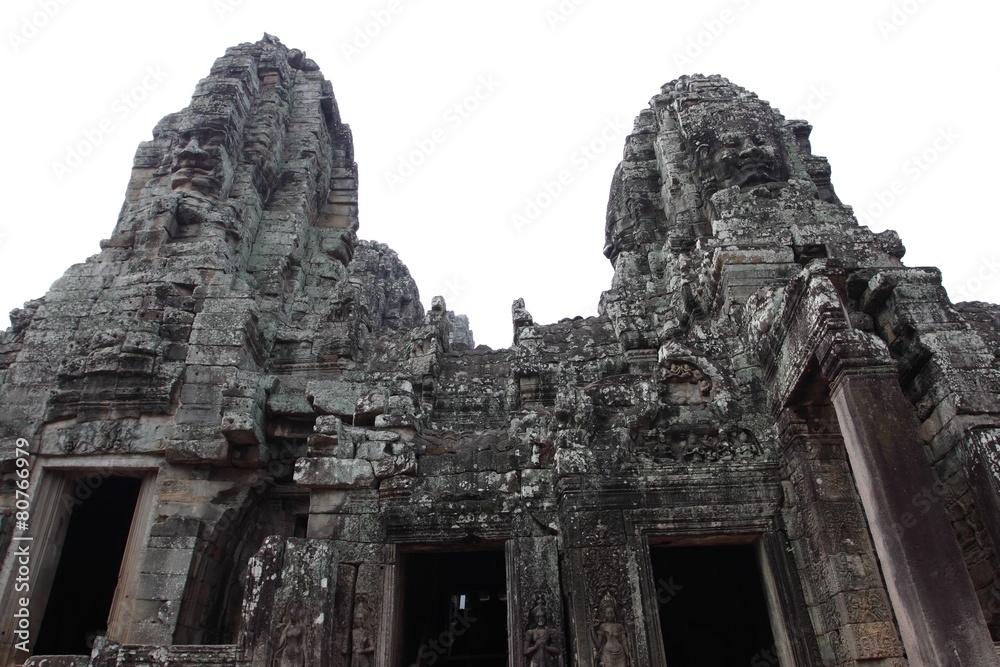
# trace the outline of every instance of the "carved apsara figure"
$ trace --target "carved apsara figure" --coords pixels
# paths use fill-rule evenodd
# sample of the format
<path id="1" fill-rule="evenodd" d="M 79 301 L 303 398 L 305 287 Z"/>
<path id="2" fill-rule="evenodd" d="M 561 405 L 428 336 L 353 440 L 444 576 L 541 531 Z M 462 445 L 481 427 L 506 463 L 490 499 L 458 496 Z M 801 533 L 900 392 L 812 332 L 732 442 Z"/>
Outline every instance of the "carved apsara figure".
<path id="1" fill-rule="evenodd" d="M 366 598 L 360 598 L 357 602 L 353 618 L 351 650 L 352 656 L 351 667 L 371 667 L 375 650 L 374 634 L 370 625 L 371 613 Z"/>
<path id="2" fill-rule="evenodd" d="M 684 458 L 685 462 L 703 462 L 705 459 L 705 453 L 702 447 L 702 442 L 697 433 L 692 432 L 687 434 L 686 439 Z"/>
<path id="3" fill-rule="evenodd" d="M 561 651 L 555 644 L 556 631 L 548 625 L 548 614 L 544 596 L 539 595 L 531 612 L 532 624 L 526 632 L 524 640 L 524 655 L 529 660 L 526 664 L 530 667 L 556 667 L 559 663 L 558 657 Z"/>
<path id="4" fill-rule="evenodd" d="M 730 443 L 731 438 L 729 434 L 723 427 L 718 430 L 718 437 L 716 446 L 716 450 L 718 455 L 718 459 L 722 461 L 731 461 L 735 456 L 731 442 Z"/>
<path id="5" fill-rule="evenodd" d="M 750 432 L 744 429 L 738 431 L 736 447 L 736 454 L 737 458 L 752 458 L 762 454 L 762 450 L 759 444 Z"/>
<path id="6" fill-rule="evenodd" d="M 305 667 L 308 663 L 309 646 L 307 628 L 304 618 L 304 604 L 301 599 L 295 599 L 289 605 L 283 621 L 276 626 L 273 631 L 273 647 L 270 667 Z"/>
<path id="7" fill-rule="evenodd" d="M 626 626 L 617 620 L 617 603 L 611 593 L 606 591 L 600 601 L 598 607 L 598 620 L 592 628 L 593 651 L 596 667 L 631 667 L 631 661 L 628 649 L 628 636 Z"/>

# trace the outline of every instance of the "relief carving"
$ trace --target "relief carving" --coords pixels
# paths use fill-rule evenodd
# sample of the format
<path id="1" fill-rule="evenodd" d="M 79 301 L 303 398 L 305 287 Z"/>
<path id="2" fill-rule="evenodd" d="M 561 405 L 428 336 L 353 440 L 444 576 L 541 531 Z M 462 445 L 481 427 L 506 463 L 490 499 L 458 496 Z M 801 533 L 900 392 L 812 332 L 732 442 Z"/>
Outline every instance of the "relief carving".
<path id="1" fill-rule="evenodd" d="M 610 589 L 605 591 L 598 604 L 595 616 L 596 621 L 592 626 L 593 656 L 597 667 L 628 667 L 632 664 L 628 646 L 629 640 L 626 626 L 618 620 L 618 604 Z"/>
<path id="2" fill-rule="evenodd" d="M 359 597 L 355 607 L 351 637 L 351 667 L 371 667 L 373 664 L 375 648 L 375 639 L 371 624 L 371 610 L 365 597 Z"/>
<path id="3" fill-rule="evenodd" d="M 281 623 L 275 626 L 272 633 L 273 644 L 270 667 L 306 667 L 306 656 L 310 655 L 308 628 L 304 618 L 305 610 L 304 602 L 300 599 L 295 599 L 289 605 Z"/>
<path id="4" fill-rule="evenodd" d="M 700 396 L 707 396 L 711 393 L 712 382 L 695 364 L 685 361 L 670 359 L 663 361 L 663 367 L 660 374 L 660 381 L 666 383 L 684 383 L 697 384 Z"/>
<path id="5" fill-rule="evenodd" d="M 553 628 L 549 621 L 547 605 L 544 595 L 540 594 L 536 596 L 534 605 L 531 611 L 529 625 L 525 633 L 523 652 L 528 661 L 527 667 L 557 667 L 560 663 L 559 657 L 561 652 L 556 644 L 557 630 Z"/>
<path id="6" fill-rule="evenodd" d="M 881 592 L 876 589 L 871 589 L 866 592 L 856 597 L 853 601 L 859 606 L 859 618 L 861 623 L 871 623 L 886 622 L 890 621 L 885 601 Z"/>
<path id="7" fill-rule="evenodd" d="M 59 452 L 66 454 L 104 453 L 124 453 L 132 451 L 137 438 L 138 422 L 121 420 L 112 422 L 95 421 L 76 424 L 59 432 L 57 444 Z"/>
<path id="8" fill-rule="evenodd" d="M 751 432 L 744 428 L 720 429 L 714 433 L 710 432 L 670 432 L 655 428 L 637 437 L 639 452 L 647 455 L 659 462 L 669 462 L 686 464 L 726 462 L 751 460 L 760 457 L 763 453 L 763 449 Z"/>
<path id="9" fill-rule="evenodd" d="M 893 625 L 885 622 L 854 624 L 846 626 L 844 634 L 846 643 L 850 648 L 852 657 L 862 660 L 868 660 L 892 657 L 901 654 L 902 648 L 896 636 Z"/>
<path id="10" fill-rule="evenodd" d="M 220 195 L 232 171 L 232 166 L 226 144 L 226 132 L 224 128 L 204 125 L 199 127 L 191 127 L 181 132 L 177 139 L 175 154 L 172 156 L 170 184 L 172 190 L 181 190 L 188 189 L 214 198 Z"/>

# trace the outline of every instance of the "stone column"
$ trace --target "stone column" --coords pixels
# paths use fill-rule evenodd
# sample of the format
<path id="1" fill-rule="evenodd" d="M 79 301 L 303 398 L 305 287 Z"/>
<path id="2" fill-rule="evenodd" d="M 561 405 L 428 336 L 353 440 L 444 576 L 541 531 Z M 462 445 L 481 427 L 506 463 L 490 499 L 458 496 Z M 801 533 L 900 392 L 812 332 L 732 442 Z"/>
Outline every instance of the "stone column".
<path id="1" fill-rule="evenodd" d="M 574 511 L 564 519 L 566 547 L 563 560 L 562 589 L 566 595 L 574 655 L 564 663 L 586 667 L 599 667 L 603 664 L 625 664 L 633 667 L 649 663 L 644 649 L 640 654 L 638 647 L 645 649 L 645 629 L 635 584 L 637 580 L 635 559 L 630 553 L 625 532 L 624 516 L 621 510 L 608 508 L 602 511 L 587 509 Z"/>
<path id="2" fill-rule="evenodd" d="M 1000 666 L 998 659 L 951 525 L 940 504 L 922 501 L 935 491 L 936 480 L 925 456 L 912 406 L 901 391 L 893 361 L 881 340 L 856 330 L 840 330 L 829 333 L 816 353 L 831 387 L 831 394 L 857 486 L 896 614 L 907 655 L 912 667 Z"/>
<path id="3" fill-rule="evenodd" d="M 829 404 L 787 407 L 778 418 L 779 440 L 782 446 L 785 481 L 785 503 L 782 512 L 788 532 L 789 543 L 803 588 L 804 603 L 809 611 L 816 640 L 805 638 L 799 644 L 796 665 L 822 664 L 827 666 L 902 665 L 903 647 L 886 598 L 876 555 L 854 487 L 842 437 L 839 433 L 833 408 Z M 822 660 L 805 655 L 813 641 Z"/>
<path id="4" fill-rule="evenodd" d="M 558 541 L 557 536 L 529 537 L 516 536 L 508 543 L 507 552 L 509 599 L 508 614 L 511 651 L 510 665 L 521 667 L 528 665 L 531 659 L 525 652 L 530 648 L 534 651 L 542 651 L 548 656 L 541 658 L 542 664 L 566 664 L 566 634 L 562 623 L 564 617 L 560 584 Z"/>
<path id="5" fill-rule="evenodd" d="M 326 667 L 334 664 L 334 644 L 331 640 L 333 625 L 331 613 L 338 585 L 340 556 L 333 541 L 269 536 L 248 564 L 238 649 L 251 667 L 264 667 L 298 661 L 302 664 Z"/>

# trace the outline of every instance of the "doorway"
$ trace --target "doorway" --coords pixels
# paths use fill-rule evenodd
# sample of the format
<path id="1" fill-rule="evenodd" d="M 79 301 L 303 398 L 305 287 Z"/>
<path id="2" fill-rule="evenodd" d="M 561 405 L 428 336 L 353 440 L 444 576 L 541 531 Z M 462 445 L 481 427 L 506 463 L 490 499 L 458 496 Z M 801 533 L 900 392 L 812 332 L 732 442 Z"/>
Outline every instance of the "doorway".
<path id="1" fill-rule="evenodd" d="M 414 665 L 448 665 L 456 667 L 506 667 L 508 660 L 507 593 L 505 553 L 499 550 L 460 552 L 412 552 L 403 556 L 403 667 Z"/>
<path id="2" fill-rule="evenodd" d="M 142 478 L 111 476 L 103 478 L 96 487 L 91 483 L 94 477 L 77 479 L 71 482 L 73 505 L 64 542 L 33 652 L 37 655 L 89 655 L 94 638 L 107 632 L 109 616 L 142 482 Z"/>
<path id="3" fill-rule="evenodd" d="M 754 546 L 747 544 L 712 546 L 651 546 L 650 552 L 662 639 L 667 664 L 671 667 L 728 667 L 732 665 L 777 666 L 778 662 L 768 609 Z"/>

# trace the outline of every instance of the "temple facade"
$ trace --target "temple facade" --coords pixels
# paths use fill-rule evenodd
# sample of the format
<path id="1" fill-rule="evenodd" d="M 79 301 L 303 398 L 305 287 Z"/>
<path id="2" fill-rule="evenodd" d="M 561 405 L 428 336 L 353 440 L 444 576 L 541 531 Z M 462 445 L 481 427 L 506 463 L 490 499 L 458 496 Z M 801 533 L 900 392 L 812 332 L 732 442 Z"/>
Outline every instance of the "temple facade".
<path id="1" fill-rule="evenodd" d="M 949 301 L 936 268 L 906 268 L 898 234 L 863 228 L 832 188 L 829 163 L 811 152 L 807 122 L 787 119 L 756 95 L 718 76 L 690 75 L 664 85 L 637 118 L 610 188 L 604 252 L 616 270 L 595 316 L 537 324 L 521 299 L 512 305 L 513 343 L 504 350 L 475 345 L 469 321 L 436 296 L 426 312 L 409 272 L 390 247 L 358 238 L 358 173 L 351 134 L 316 63 L 268 36 L 227 50 L 198 85 L 188 107 L 163 119 L 138 149 L 119 220 L 98 254 L 70 268 L 45 296 L 14 311 L 0 345 L 0 664 L 45 667 L 406 667 L 417 665 L 544 667 L 958 667 L 1000 667 L 994 645 L 1000 626 L 1000 307 Z"/>

